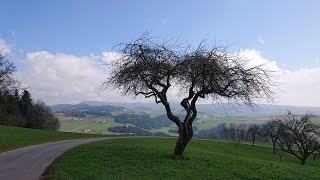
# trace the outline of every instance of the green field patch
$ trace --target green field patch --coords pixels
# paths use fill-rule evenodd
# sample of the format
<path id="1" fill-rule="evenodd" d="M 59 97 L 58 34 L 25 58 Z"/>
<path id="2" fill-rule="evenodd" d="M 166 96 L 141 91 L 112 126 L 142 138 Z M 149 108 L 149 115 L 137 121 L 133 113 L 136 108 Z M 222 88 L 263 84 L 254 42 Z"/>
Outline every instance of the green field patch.
<path id="1" fill-rule="evenodd" d="M 90 132 L 88 133 L 95 134 L 115 134 L 111 132 L 107 132 L 108 127 L 120 126 L 121 124 L 114 122 L 113 118 L 105 117 L 100 117 L 92 116 L 80 118 L 74 117 L 67 117 L 65 116 L 61 113 L 56 113 L 56 116 L 59 120 L 61 124 L 59 131 L 72 132 L 84 132 L 81 130 L 90 130 Z"/>

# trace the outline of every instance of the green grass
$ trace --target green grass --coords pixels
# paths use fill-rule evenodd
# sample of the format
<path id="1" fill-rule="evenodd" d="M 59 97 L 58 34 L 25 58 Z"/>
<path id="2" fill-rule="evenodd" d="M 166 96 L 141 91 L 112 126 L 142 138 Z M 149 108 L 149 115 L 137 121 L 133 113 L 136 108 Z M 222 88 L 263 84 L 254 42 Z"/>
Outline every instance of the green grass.
<path id="1" fill-rule="evenodd" d="M 185 151 L 188 158 L 180 159 L 172 159 L 172 153 L 175 142 L 175 138 L 161 138 L 157 139 L 118 139 L 102 141 L 84 145 L 78 147 L 69 151 L 55 161 L 46 174 L 47 179 L 114 179 L 320 179 L 320 159 L 314 161 L 311 157 L 304 166 L 300 165 L 298 160 L 291 156 L 285 155 L 280 163 L 277 155 L 272 154 L 272 149 L 268 147 L 255 147 L 248 145 L 240 145 L 238 155 L 235 155 L 235 149 L 233 144 L 228 142 L 224 142 L 200 140 L 192 140 Z"/>
<path id="2" fill-rule="evenodd" d="M 208 129 L 216 127 L 220 124 L 223 123 L 228 123 L 226 124 L 233 123 L 238 124 L 242 123 L 247 124 L 260 124 L 265 122 L 271 118 L 269 117 L 247 117 L 243 116 L 235 117 L 229 117 L 213 116 L 209 116 L 205 114 L 200 114 L 196 117 L 201 120 L 196 123 L 193 124 L 198 127 L 199 131 L 200 130 Z"/>
<path id="3" fill-rule="evenodd" d="M 64 113 L 56 113 L 55 116 L 59 119 L 61 126 L 59 130 L 60 131 L 67 132 L 71 132 L 75 130 L 86 129 L 94 130 L 93 131 L 94 133 L 99 134 L 104 134 L 109 135 L 114 134 L 116 133 L 109 132 L 107 131 L 108 127 L 121 126 L 121 124 L 114 122 L 115 121 L 111 118 L 103 117 L 93 118 L 95 117 L 89 117 L 81 118 L 81 120 L 73 120 L 74 117 L 67 117 L 62 114 Z M 100 123 L 94 121 L 96 120 L 102 121 L 106 121 L 104 124 Z"/>
<path id="4" fill-rule="evenodd" d="M 64 140 L 71 139 L 87 138 L 94 137 L 101 137 L 101 135 L 86 134 L 74 133 L 60 132 L 54 131 L 50 131 L 31 129 L 15 127 L 5 126 L 1 126 L 0 124 L 0 152 L 2 152 L 14 149 L 31 145 L 36 144 L 54 141 Z"/>

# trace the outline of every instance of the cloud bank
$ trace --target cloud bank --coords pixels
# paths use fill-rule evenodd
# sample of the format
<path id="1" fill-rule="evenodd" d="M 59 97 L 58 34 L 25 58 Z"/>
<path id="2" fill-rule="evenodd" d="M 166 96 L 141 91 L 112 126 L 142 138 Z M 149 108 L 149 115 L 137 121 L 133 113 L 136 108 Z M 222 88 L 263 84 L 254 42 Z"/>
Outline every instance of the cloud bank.
<path id="1" fill-rule="evenodd" d="M 44 51 L 28 53 L 25 60 L 26 66 L 27 67 L 16 74 L 17 78 L 22 82 L 23 86 L 28 88 L 33 96 L 37 99 L 43 100 L 49 104 L 68 103 L 77 103 L 86 100 L 109 101 L 132 101 L 132 99 L 127 97 L 122 96 L 116 91 L 111 91 L 109 90 L 103 91 L 102 83 L 106 77 L 105 68 L 103 64 L 98 61 L 96 56 L 83 56 L 81 57 L 68 54 L 59 53 L 55 54 Z M 110 56 L 109 59 L 111 61 Z"/>
<path id="2" fill-rule="evenodd" d="M 103 52 L 97 56 L 77 56 L 69 54 L 59 53 L 52 53 L 45 51 L 38 52 L 32 52 L 27 54 L 25 60 L 26 64 L 26 68 L 17 72 L 17 78 L 22 82 L 24 86 L 28 87 L 32 94 L 37 99 L 41 99 L 51 105 L 61 103 L 77 103 L 86 100 L 109 101 L 125 102 L 144 101 L 152 102 L 152 99 L 147 100 L 143 98 L 134 99 L 130 97 L 123 96 L 116 90 L 110 90 L 102 91 L 102 83 L 106 77 L 106 71 L 107 67 L 102 63 L 110 63 L 120 55 L 114 52 Z M 238 52 L 240 56 L 249 60 L 249 66 L 264 64 L 268 70 L 276 71 L 274 79 L 279 83 L 279 89 L 275 89 L 276 93 L 276 103 L 284 105 L 309 106 L 320 106 L 320 67 L 303 68 L 296 70 L 289 70 L 280 66 L 273 60 L 263 57 L 260 52 L 254 49 L 243 49 Z"/>

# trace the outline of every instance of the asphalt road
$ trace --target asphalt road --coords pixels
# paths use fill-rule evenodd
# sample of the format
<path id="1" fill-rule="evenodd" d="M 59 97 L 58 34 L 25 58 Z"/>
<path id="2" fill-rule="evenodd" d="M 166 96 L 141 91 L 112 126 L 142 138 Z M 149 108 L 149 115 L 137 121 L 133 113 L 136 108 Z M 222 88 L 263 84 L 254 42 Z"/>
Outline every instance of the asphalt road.
<path id="1" fill-rule="evenodd" d="M 113 137 L 103 137 L 101 138 L 93 138 L 72 140 L 68 140 L 35 145 L 6 152 L 0 154 L 0 180 L 38 180 L 42 174 L 46 169 L 53 161 L 67 150 L 82 144 L 108 139 L 113 139 Z"/>

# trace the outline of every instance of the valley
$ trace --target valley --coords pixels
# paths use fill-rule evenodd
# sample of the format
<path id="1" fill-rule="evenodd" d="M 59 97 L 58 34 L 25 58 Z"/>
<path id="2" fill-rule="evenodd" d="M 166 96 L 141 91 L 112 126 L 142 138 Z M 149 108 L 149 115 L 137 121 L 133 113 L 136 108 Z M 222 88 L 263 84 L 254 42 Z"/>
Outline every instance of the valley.
<path id="1" fill-rule="evenodd" d="M 92 134 L 118 135 L 121 134 L 133 135 L 168 136 L 176 136 L 177 128 L 166 116 L 162 106 L 156 104 L 142 103 L 113 103 L 89 101 L 86 101 L 82 103 L 73 105 L 69 104 L 55 105 L 51 107 L 61 124 L 59 131 L 70 132 L 76 132 Z M 228 124 L 230 123 L 251 125 L 249 124 L 260 124 L 277 117 L 282 116 L 285 112 L 291 108 L 297 112 L 303 113 L 304 111 L 308 111 L 308 107 L 295 107 L 268 105 L 258 105 L 258 108 L 253 110 L 244 108 L 239 105 L 233 109 L 234 105 L 227 105 L 223 104 L 224 108 L 223 110 L 221 104 L 220 106 L 213 104 L 199 104 L 199 113 L 193 125 L 194 131 L 196 135 L 199 131 L 215 128 L 224 123 Z M 184 116 L 184 112 L 177 104 L 173 104 L 174 112 L 182 120 Z M 320 113 L 320 108 L 312 108 L 316 113 Z M 247 114 L 246 116 L 242 114 Z"/>

